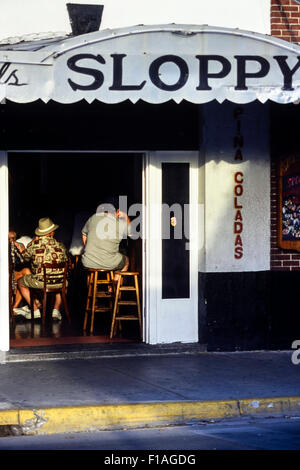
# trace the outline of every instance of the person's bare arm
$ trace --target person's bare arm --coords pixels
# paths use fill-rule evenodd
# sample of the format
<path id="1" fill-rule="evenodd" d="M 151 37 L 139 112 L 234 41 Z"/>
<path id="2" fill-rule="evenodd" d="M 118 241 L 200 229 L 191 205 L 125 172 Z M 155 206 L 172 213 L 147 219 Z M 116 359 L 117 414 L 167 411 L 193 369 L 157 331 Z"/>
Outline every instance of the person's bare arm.
<path id="1" fill-rule="evenodd" d="M 16 247 L 21 254 L 25 251 L 25 246 L 21 243 L 15 241 L 13 242 Z"/>
<path id="2" fill-rule="evenodd" d="M 127 224 L 130 224 L 131 221 L 128 215 L 124 212 L 120 211 L 120 209 L 118 209 L 116 213 L 116 217 L 122 219 L 126 220 Z"/>

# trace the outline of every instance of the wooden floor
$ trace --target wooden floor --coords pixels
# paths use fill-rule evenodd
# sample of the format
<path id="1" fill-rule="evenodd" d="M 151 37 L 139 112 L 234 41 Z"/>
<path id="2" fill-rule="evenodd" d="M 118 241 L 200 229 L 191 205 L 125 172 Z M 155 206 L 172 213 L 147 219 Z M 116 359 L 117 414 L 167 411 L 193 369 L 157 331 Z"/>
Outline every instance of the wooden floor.
<path id="1" fill-rule="evenodd" d="M 45 346 L 69 344 L 112 343 L 123 342 L 140 342 L 138 322 L 126 321 L 122 322 L 122 329 L 113 339 L 109 339 L 112 313 L 108 312 L 100 312 L 95 315 L 94 330 L 92 334 L 89 331 L 90 317 L 88 320 L 86 331 L 83 331 L 83 325 L 87 293 L 86 284 L 86 279 L 80 271 L 76 276 L 70 278 L 68 289 L 67 298 L 71 319 L 71 324 L 70 326 L 62 309 L 62 320 L 60 321 L 51 318 L 51 312 L 48 311 L 46 317 L 46 323 L 43 329 L 41 319 L 36 319 L 33 323 L 21 316 L 17 316 L 10 324 L 10 347 Z"/>
<path id="2" fill-rule="evenodd" d="M 104 336 L 82 337 L 78 336 L 57 338 L 49 337 L 39 337 L 33 338 L 29 337 L 25 338 L 19 338 L 11 339 L 10 344 L 10 348 L 15 348 L 37 346 L 50 346 L 70 344 L 94 344 L 105 343 L 109 344 L 118 343 L 123 343 L 136 342 L 133 340 L 118 338 L 114 338 L 110 340 L 108 336 Z"/>
<path id="3" fill-rule="evenodd" d="M 113 343 L 123 342 L 140 342 L 138 324 L 132 324 L 137 322 L 122 322 L 122 328 L 114 338 L 110 339 L 111 317 L 111 312 L 99 313 L 95 315 L 94 329 L 93 333 L 89 333 L 89 321 L 85 332 L 83 329 L 84 311 L 84 307 L 77 308 L 71 305 L 70 311 L 71 317 L 71 324 L 70 326 L 62 309 L 61 313 L 63 317 L 61 321 L 51 318 L 51 313 L 47 312 L 45 325 L 43 328 L 41 319 L 37 319 L 33 322 L 21 316 L 14 317 L 10 324 L 10 347 L 47 346 L 69 344 Z"/>
<path id="4" fill-rule="evenodd" d="M 10 335 L 10 347 L 17 347 L 40 346 L 50 345 L 77 344 L 108 343 L 129 342 L 139 342 L 138 333 L 125 327 L 116 337 L 110 339 L 109 335 L 110 327 L 110 321 L 106 321 L 102 318 L 95 321 L 95 329 L 93 334 L 83 331 L 82 325 L 76 323 L 70 326 L 64 319 L 60 321 L 49 319 L 43 329 L 41 320 L 35 320 L 33 324 L 30 320 L 26 320 L 19 316 L 14 322 L 11 322 Z"/>

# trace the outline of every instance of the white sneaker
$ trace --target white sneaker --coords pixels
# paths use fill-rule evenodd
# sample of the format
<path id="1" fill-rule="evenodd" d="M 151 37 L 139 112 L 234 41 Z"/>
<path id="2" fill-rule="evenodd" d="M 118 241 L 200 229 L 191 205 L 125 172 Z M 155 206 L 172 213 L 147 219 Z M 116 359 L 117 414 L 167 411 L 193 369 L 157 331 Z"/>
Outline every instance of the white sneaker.
<path id="1" fill-rule="evenodd" d="M 27 305 L 24 306 L 20 309 L 22 310 L 26 313 L 30 313 L 31 311 L 30 307 Z"/>
<path id="2" fill-rule="evenodd" d="M 13 311 L 15 315 L 20 315 L 26 317 L 26 313 L 28 313 L 22 308 L 14 308 Z"/>
<path id="3" fill-rule="evenodd" d="M 39 309 L 38 309 L 34 311 L 34 319 L 38 319 L 41 318 L 41 314 Z M 25 314 L 25 318 L 29 320 L 31 319 L 31 311 L 30 311 L 26 313 Z"/>
<path id="4" fill-rule="evenodd" d="M 62 315 L 61 314 L 57 309 L 53 309 L 52 314 L 52 318 L 55 319 L 61 320 L 62 319 Z"/>

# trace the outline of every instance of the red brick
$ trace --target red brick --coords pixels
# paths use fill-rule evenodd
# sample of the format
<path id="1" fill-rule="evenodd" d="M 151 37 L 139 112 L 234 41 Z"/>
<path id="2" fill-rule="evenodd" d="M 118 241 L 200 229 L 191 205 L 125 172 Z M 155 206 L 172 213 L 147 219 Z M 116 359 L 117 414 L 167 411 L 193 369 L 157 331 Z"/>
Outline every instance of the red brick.
<path id="1" fill-rule="evenodd" d="M 298 25 L 293 25 L 293 27 L 289 29 L 288 29 L 284 27 L 280 28 L 281 30 L 282 35 L 287 35 L 298 34 L 298 29 L 299 29 Z"/>
<path id="2" fill-rule="evenodd" d="M 281 264 L 281 262 L 271 262 L 271 269 L 276 268 L 282 267 Z"/>
<path id="3" fill-rule="evenodd" d="M 278 10 L 274 11 L 272 11 L 271 14 L 271 20 L 276 17 L 278 18 L 279 17 L 281 18 L 282 17 L 282 13 Z"/>
<path id="4" fill-rule="evenodd" d="M 284 6 L 284 12 L 299 12 L 299 6 L 293 5 L 286 5 L 288 6 Z"/>
<path id="5" fill-rule="evenodd" d="M 273 12 L 277 12 L 281 13 L 281 10 L 279 6 L 277 5 L 272 5 L 271 8 L 271 15 Z"/>
<path id="6" fill-rule="evenodd" d="M 281 6 L 285 8 L 286 6 L 290 6 L 292 5 L 291 0 L 281 0 L 275 1 L 277 0 L 272 0 L 271 7 L 272 8 L 276 6 L 277 6 L 277 7 L 281 5 Z"/>
<path id="7" fill-rule="evenodd" d="M 278 17 L 276 17 L 272 18 L 272 24 L 280 24 L 284 25 L 285 23 L 282 16 Z"/>
<path id="8" fill-rule="evenodd" d="M 292 256 L 292 260 L 300 260 L 300 254 L 293 254 Z"/>
<path id="9" fill-rule="evenodd" d="M 274 271 L 290 271 L 292 270 L 288 267 L 275 267 L 271 269 Z"/>
<path id="10" fill-rule="evenodd" d="M 298 39 L 298 31 L 288 32 L 282 31 L 281 36 L 281 37 L 285 39 L 288 38 L 292 39 L 292 37 Z"/>
<path id="11" fill-rule="evenodd" d="M 290 262 L 291 256 L 290 254 L 282 254 L 277 256 L 277 260 L 282 260 L 286 261 L 289 260 Z"/>
<path id="12" fill-rule="evenodd" d="M 281 5 L 285 7 L 286 6 L 292 5 L 292 4 L 291 0 L 279 0 Z M 275 0 L 275 4 L 278 4 L 277 0 L 276 2 Z"/>
<path id="13" fill-rule="evenodd" d="M 283 261 L 283 267 L 288 267 L 286 266 L 293 267 L 297 267 L 295 266 L 299 267 L 299 262 L 297 261 Z"/>

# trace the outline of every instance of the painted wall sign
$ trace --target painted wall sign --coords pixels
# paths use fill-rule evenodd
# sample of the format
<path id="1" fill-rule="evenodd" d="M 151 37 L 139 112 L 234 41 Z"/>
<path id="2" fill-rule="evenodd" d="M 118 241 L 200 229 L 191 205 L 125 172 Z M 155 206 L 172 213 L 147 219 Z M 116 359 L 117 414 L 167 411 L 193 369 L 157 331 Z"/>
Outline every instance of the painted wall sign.
<path id="1" fill-rule="evenodd" d="M 234 160 L 238 160 L 242 161 L 243 160 L 243 156 L 242 149 L 244 145 L 244 138 L 241 131 L 241 117 L 243 113 L 243 109 L 244 108 L 238 107 L 234 109 L 234 116 L 236 123 L 236 133 L 234 137 L 234 143 L 235 153 Z"/>
<path id="2" fill-rule="evenodd" d="M 18 57 L 18 72 L 19 80 L 28 84 L 22 91 L 7 87 L 6 97 L 14 101 L 24 102 L 39 99 L 46 101 L 51 99 L 64 103 L 71 103 L 84 99 L 91 103 L 95 99 L 107 103 L 116 103 L 128 100 L 135 102 L 140 99 L 152 103 L 162 103 L 171 99 L 177 102 L 185 100 L 195 103 L 204 103 L 215 99 L 220 102 L 227 100 L 237 103 L 247 103 L 257 99 L 264 103 L 268 99 L 279 102 L 292 102 L 300 98 L 300 47 L 268 36 L 236 30 L 188 25 L 165 25 L 150 27 L 142 26 L 117 30 L 98 32 L 58 41 L 34 51 L 5 50 L 0 47 L 0 60 L 14 62 Z"/>
<path id="3" fill-rule="evenodd" d="M 235 238 L 234 243 L 234 255 L 235 259 L 241 259 L 243 256 L 243 243 L 242 239 L 243 225 L 243 217 L 242 215 L 243 207 L 241 199 L 240 199 L 243 194 L 244 190 L 243 186 L 244 180 L 244 175 L 240 170 L 234 173 L 234 207 L 235 211 L 234 222 L 234 234 Z"/>
<path id="4" fill-rule="evenodd" d="M 205 187 L 205 249 L 200 254 L 201 270 L 208 272 L 231 272 L 262 271 L 270 269 L 270 229 L 271 225 L 270 212 L 270 160 L 269 137 L 269 107 L 256 102 L 245 106 L 242 118 L 242 126 L 244 141 L 242 162 L 234 160 L 233 138 L 236 131 L 236 120 L 232 118 L 237 107 L 232 103 L 227 102 L 221 105 L 215 102 L 203 106 L 202 110 L 204 123 L 203 136 L 203 161 L 205 161 L 202 183 Z"/>
<path id="5" fill-rule="evenodd" d="M 281 160 L 279 168 L 279 203 L 278 226 L 278 244 L 281 248 L 291 250 L 300 251 L 300 155 L 289 155 Z"/>

